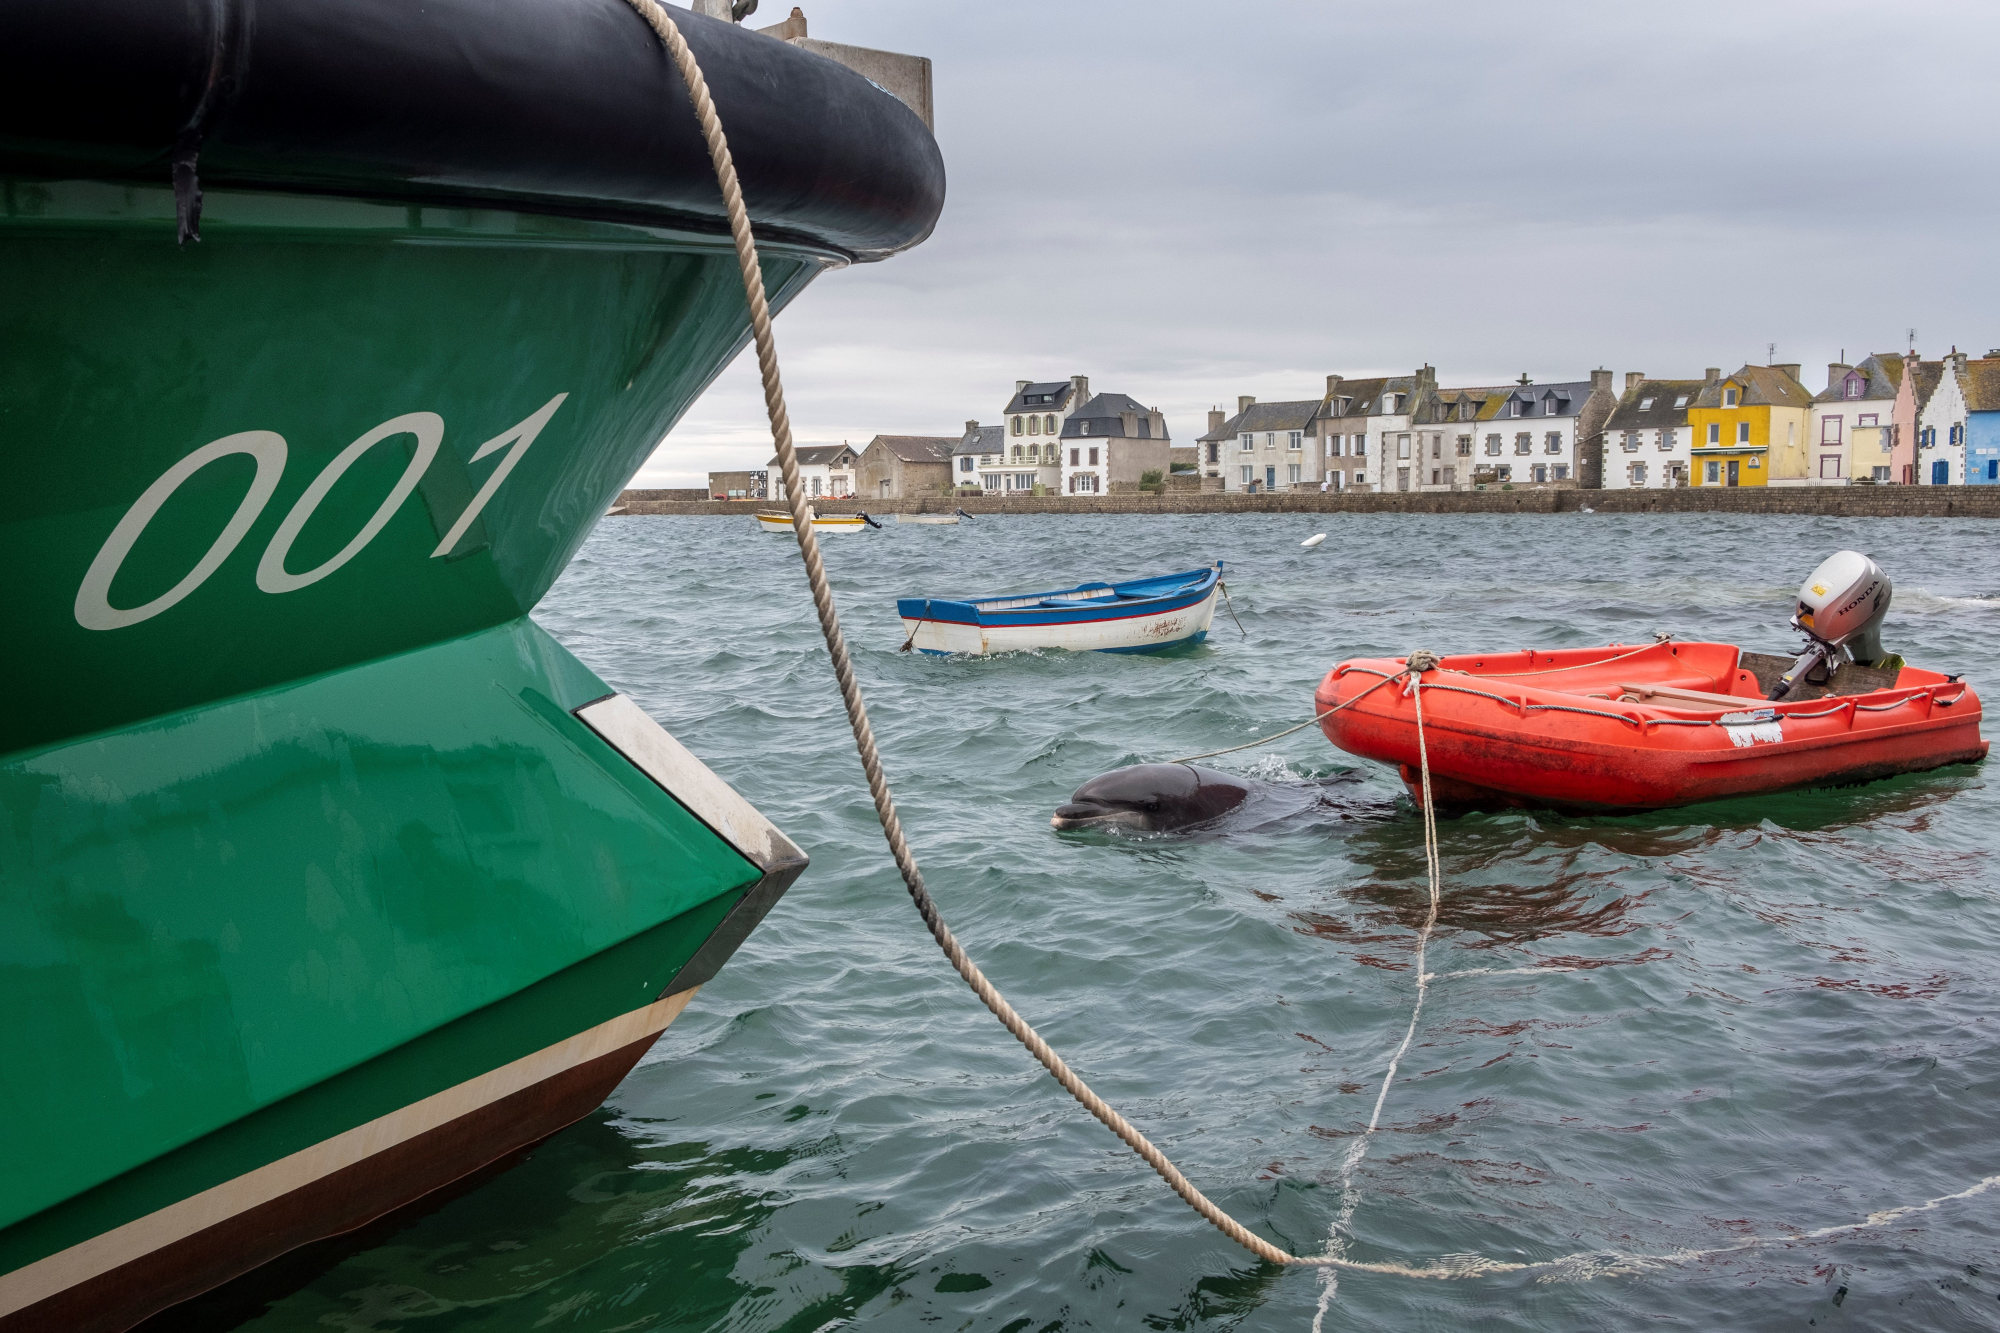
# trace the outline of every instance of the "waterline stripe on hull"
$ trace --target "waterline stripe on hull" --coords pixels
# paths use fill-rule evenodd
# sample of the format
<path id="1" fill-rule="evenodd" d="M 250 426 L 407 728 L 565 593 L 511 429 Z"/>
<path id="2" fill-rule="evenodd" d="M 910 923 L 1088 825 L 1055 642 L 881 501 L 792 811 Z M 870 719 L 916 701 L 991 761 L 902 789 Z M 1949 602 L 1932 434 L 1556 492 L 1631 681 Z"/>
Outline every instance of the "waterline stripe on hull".
<path id="1" fill-rule="evenodd" d="M 404 1107 L 0 1277 L 0 1320 L 67 1290 L 375 1156 L 498 1101 L 637 1043 L 657 1038 L 700 989 L 693 986 Z"/>

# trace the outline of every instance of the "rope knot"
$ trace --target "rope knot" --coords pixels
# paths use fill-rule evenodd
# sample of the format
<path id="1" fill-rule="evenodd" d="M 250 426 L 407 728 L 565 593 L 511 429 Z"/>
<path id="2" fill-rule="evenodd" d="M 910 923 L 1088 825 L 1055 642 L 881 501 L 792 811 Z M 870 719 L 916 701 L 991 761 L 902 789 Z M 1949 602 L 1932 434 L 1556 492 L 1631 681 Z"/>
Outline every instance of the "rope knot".
<path id="1" fill-rule="evenodd" d="M 1407 669 L 1414 674 L 1435 670 L 1441 665 L 1441 658 L 1437 653 L 1426 650 L 1417 650 L 1408 654 L 1405 660 Z"/>

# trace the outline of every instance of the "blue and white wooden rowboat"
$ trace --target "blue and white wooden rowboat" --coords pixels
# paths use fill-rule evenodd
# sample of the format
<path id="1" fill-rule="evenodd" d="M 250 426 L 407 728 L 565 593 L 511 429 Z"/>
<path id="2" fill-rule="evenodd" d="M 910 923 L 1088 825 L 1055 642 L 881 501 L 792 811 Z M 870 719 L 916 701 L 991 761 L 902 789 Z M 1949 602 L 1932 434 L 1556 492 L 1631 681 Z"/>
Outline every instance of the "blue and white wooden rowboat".
<path id="1" fill-rule="evenodd" d="M 1206 638 L 1224 570 L 1221 560 L 1209 568 L 1112 584 L 1099 581 L 1057 591 L 993 597 L 903 598 L 897 604 L 910 645 L 927 653 L 976 655 L 1033 649 L 1145 653 Z"/>

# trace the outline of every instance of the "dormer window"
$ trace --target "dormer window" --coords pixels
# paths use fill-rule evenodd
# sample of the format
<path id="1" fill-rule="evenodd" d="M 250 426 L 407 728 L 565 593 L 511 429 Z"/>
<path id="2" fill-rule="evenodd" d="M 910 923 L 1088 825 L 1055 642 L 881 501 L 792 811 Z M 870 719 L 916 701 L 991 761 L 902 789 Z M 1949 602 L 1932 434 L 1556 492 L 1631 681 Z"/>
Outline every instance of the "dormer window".
<path id="1" fill-rule="evenodd" d="M 1514 410 L 1513 415 L 1517 417 L 1523 417 L 1531 415 L 1531 404 L 1524 400 L 1516 400 L 1513 405 Z"/>
<path id="2" fill-rule="evenodd" d="M 1849 399 L 1860 399 L 1864 392 L 1864 380 L 1858 376 L 1850 376 L 1845 383 L 1845 397 Z"/>
<path id="3" fill-rule="evenodd" d="M 1640 399 L 1637 410 L 1642 412 L 1650 410 L 1653 404 L 1654 399 L 1650 397 Z"/>
<path id="4" fill-rule="evenodd" d="M 1723 393 L 1723 407 L 1728 408 L 1738 407 L 1739 392 L 1736 386 L 1731 385 L 1725 387 Z"/>

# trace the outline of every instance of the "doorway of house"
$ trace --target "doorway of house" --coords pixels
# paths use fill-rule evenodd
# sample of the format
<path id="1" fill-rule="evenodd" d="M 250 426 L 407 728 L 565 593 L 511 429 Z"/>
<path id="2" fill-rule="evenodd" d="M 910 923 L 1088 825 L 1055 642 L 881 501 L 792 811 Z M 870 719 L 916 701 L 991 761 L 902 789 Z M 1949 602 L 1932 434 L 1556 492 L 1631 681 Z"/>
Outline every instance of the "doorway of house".
<path id="1" fill-rule="evenodd" d="M 1739 472 L 1740 464 L 1738 460 L 1728 460 L 1726 486 L 1735 487 L 1739 485 Z"/>
<path id="2" fill-rule="evenodd" d="M 1933 485 L 1945 485 L 1949 483 L 1949 463 L 1944 460 L 1937 460 L 1933 463 L 1931 481 Z"/>

